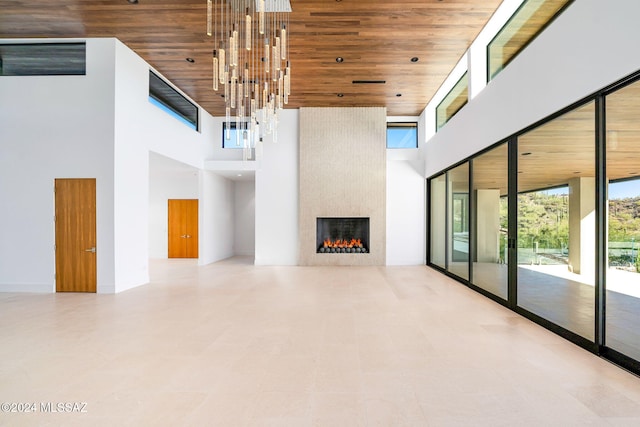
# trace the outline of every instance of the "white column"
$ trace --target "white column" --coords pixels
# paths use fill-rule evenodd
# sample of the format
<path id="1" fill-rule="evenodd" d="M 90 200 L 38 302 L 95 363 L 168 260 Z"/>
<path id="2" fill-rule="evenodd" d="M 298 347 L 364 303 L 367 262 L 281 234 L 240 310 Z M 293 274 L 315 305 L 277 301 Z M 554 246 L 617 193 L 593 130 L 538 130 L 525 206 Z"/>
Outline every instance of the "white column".
<path id="1" fill-rule="evenodd" d="M 594 276 L 595 270 L 595 178 L 589 177 L 583 177 L 579 178 L 574 178 L 569 180 L 569 264 L 574 273 L 589 276 Z"/>
<path id="2" fill-rule="evenodd" d="M 500 207 L 500 191 L 496 189 L 478 189 L 476 192 L 476 262 L 497 263 L 499 259 Z"/>

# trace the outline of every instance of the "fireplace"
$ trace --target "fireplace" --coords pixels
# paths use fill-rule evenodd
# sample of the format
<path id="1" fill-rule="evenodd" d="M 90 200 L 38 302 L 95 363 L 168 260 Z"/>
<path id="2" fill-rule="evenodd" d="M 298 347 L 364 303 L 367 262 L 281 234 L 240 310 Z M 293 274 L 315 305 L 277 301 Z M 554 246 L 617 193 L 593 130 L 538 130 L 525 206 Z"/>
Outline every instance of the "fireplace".
<path id="1" fill-rule="evenodd" d="M 364 254 L 369 252 L 369 217 L 336 217 L 328 218 L 317 218 L 317 222 L 316 243 L 317 253 L 343 253 Z"/>

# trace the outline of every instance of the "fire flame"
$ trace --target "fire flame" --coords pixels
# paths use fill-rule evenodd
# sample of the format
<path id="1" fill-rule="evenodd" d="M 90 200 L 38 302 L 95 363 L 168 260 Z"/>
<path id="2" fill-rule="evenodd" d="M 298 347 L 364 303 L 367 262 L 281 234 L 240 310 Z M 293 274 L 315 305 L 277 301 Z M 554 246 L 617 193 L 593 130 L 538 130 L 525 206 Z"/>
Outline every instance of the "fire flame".
<path id="1" fill-rule="evenodd" d="M 325 239 L 323 245 L 326 248 L 363 248 L 363 246 L 360 239 L 353 239 L 349 240 L 345 239 L 338 239 L 333 241 L 329 239 Z"/>

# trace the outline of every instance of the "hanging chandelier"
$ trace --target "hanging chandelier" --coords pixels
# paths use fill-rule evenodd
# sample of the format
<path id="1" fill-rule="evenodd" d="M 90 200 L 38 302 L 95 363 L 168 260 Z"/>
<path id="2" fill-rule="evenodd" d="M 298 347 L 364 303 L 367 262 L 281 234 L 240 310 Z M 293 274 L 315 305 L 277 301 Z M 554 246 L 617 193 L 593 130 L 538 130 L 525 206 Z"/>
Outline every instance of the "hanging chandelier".
<path id="1" fill-rule="evenodd" d="M 237 139 L 236 144 L 245 148 L 245 158 L 251 158 L 252 149 L 261 144 L 264 134 L 271 134 L 273 140 L 277 142 L 278 111 L 289 101 L 291 69 L 289 59 L 289 15 L 291 8 L 289 0 L 207 0 L 207 35 L 213 38 L 213 91 L 223 92 L 225 104 L 226 140 L 231 138 L 231 116 L 235 117 Z"/>

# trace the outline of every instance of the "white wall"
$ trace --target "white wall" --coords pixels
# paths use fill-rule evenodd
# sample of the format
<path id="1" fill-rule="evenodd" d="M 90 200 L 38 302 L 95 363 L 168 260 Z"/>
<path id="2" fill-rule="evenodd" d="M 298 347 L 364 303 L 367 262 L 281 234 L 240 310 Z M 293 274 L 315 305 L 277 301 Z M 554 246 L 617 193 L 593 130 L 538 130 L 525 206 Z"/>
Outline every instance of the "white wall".
<path id="1" fill-rule="evenodd" d="M 386 265 L 421 265 L 426 262 L 425 189 L 425 180 L 422 175 L 423 165 L 422 161 L 399 161 L 387 161 L 387 205 L 386 221 L 387 225 L 386 260 Z"/>
<path id="2" fill-rule="evenodd" d="M 168 199 L 199 199 L 199 170 L 152 152 L 149 156 L 149 215 L 148 219 L 149 225 L 149 257 L 165 259 L 168 257 Z"/>
<path id="3" fill-rule="evenodd" d="M 423 265 L 426 261 L 425 195 L 424 162 L 423 154 L 425 143 L 425 111 L 420 117 L 408 116 L 387 116 L 387 122 L 418 122 L 418 149 L 387 149 L 387 185 L 386 218 L 387 230 L 386 253 L 386 265 Z"/>
<path id="4" fill-rule="evenodd" d="M 255 253 L 255 180 L 249 181 L 239 181 L 235 182 L 235 203 L 234 214 L 235 222 L 234 245 L 234 254 L 254 257 Z"/>
<path id="5" fill-rule="evenodd" d="M 55 292 L 54 213 L 54 178 L 96 178 L 97 248 L 97 292 L 112 292 L 114 288 L 114 210 L 113 162 L 114 116 L 114 56 L 115 44 L 113 39 L 87 39 L 87 76 L 7 76 L 0 78 L 0 199 L 3 207 L 0 211 L 0 291 Z"/>
<path id="6" fill-rule="evenodd" d="M 625 0 L 581 0 L 575 2 L 518 56 L 479 94 L 457 113 L 426 145 L 426 176 L 430 176 L 498 141 L 598 90 L 640 69 L 640 56 L 636 54 L 640 39 L 640 27 L 636 21 L 640 13 L 640 2 Z"/>
<path id="7" fill-rule="evenodd" d="M 224 259 L 234 255 L 234 235 L 235 221 L 234 217 L 235 197 L 234 183 L 212 172 L 201 170 L 200 175 L 199 232 L 200 236 L 199 245 L 199 265 L 203 265 Z"/>
<path id="8" fill-rule="evenodd" d="M 148 282 L 149 236 L 148 232 L 149 210 L 149 152 L 152 151 L 201 169 L 205 157 L 212 151 L 208 131 L 211 126 L 211 118 L 207 113 L 201 112 L 202 128 L 200 132 L 192 129 L 149 102 L 148 97 L 148 81 L 149 65 L 121 42 L 116 41 L 115 129 L 114 188 L 116 276 L 116 291 L 122 291 Z"/>
<path id="9" fill-rule="evenodd" d="M 95 177 L 97 181 L 97 246 L 98 292 L 118 292 L 148 282 L 149 222 L 157 214 L 150 211 L 149 153 L 153 151 L 196 168 L 202 168 L 204 159 L 214 158 L 214 134 L 221 132 L 218 122 L 201 110 L 200 131 L 191 129 L 150 103 L 148 99 L 148 65 L 132 51 L 116 39 L 88 39 L 87 44 L 87 76 L 3 77 L 0 82 L 0 195 L 7 209 L 0 210 L 0 291 L 26 291 L 51 292 L 55 290 L 54 273 L 55 267 L 53 214 L 54 210 L 53 184 L 55 178 Z M 209 236 L 222 229 L 225 238 L 213 240 L 201 250 L 201 263 L 232 255 L 233 242 L 234 185 L 222 177 L 206 175 L 190 193 L 200 197 L 201 206 L 213 215 L 201 221 L 201 232 Z"/>
<path id="10" fill-rule="evenodd" d="M 256 225 L 255 248 L 255 265 L 297 265 L 298 241 L 298 166 L 299 114 L 298 110 L 283 110 L 280 114 L 278 130 L 278 143 L 273 143 L 267 139 L 264 143 L 262 163 L 261 169 L 256 171 L 255 208 Z M 274 241 L 278 246 L 274 249 Z"/>

